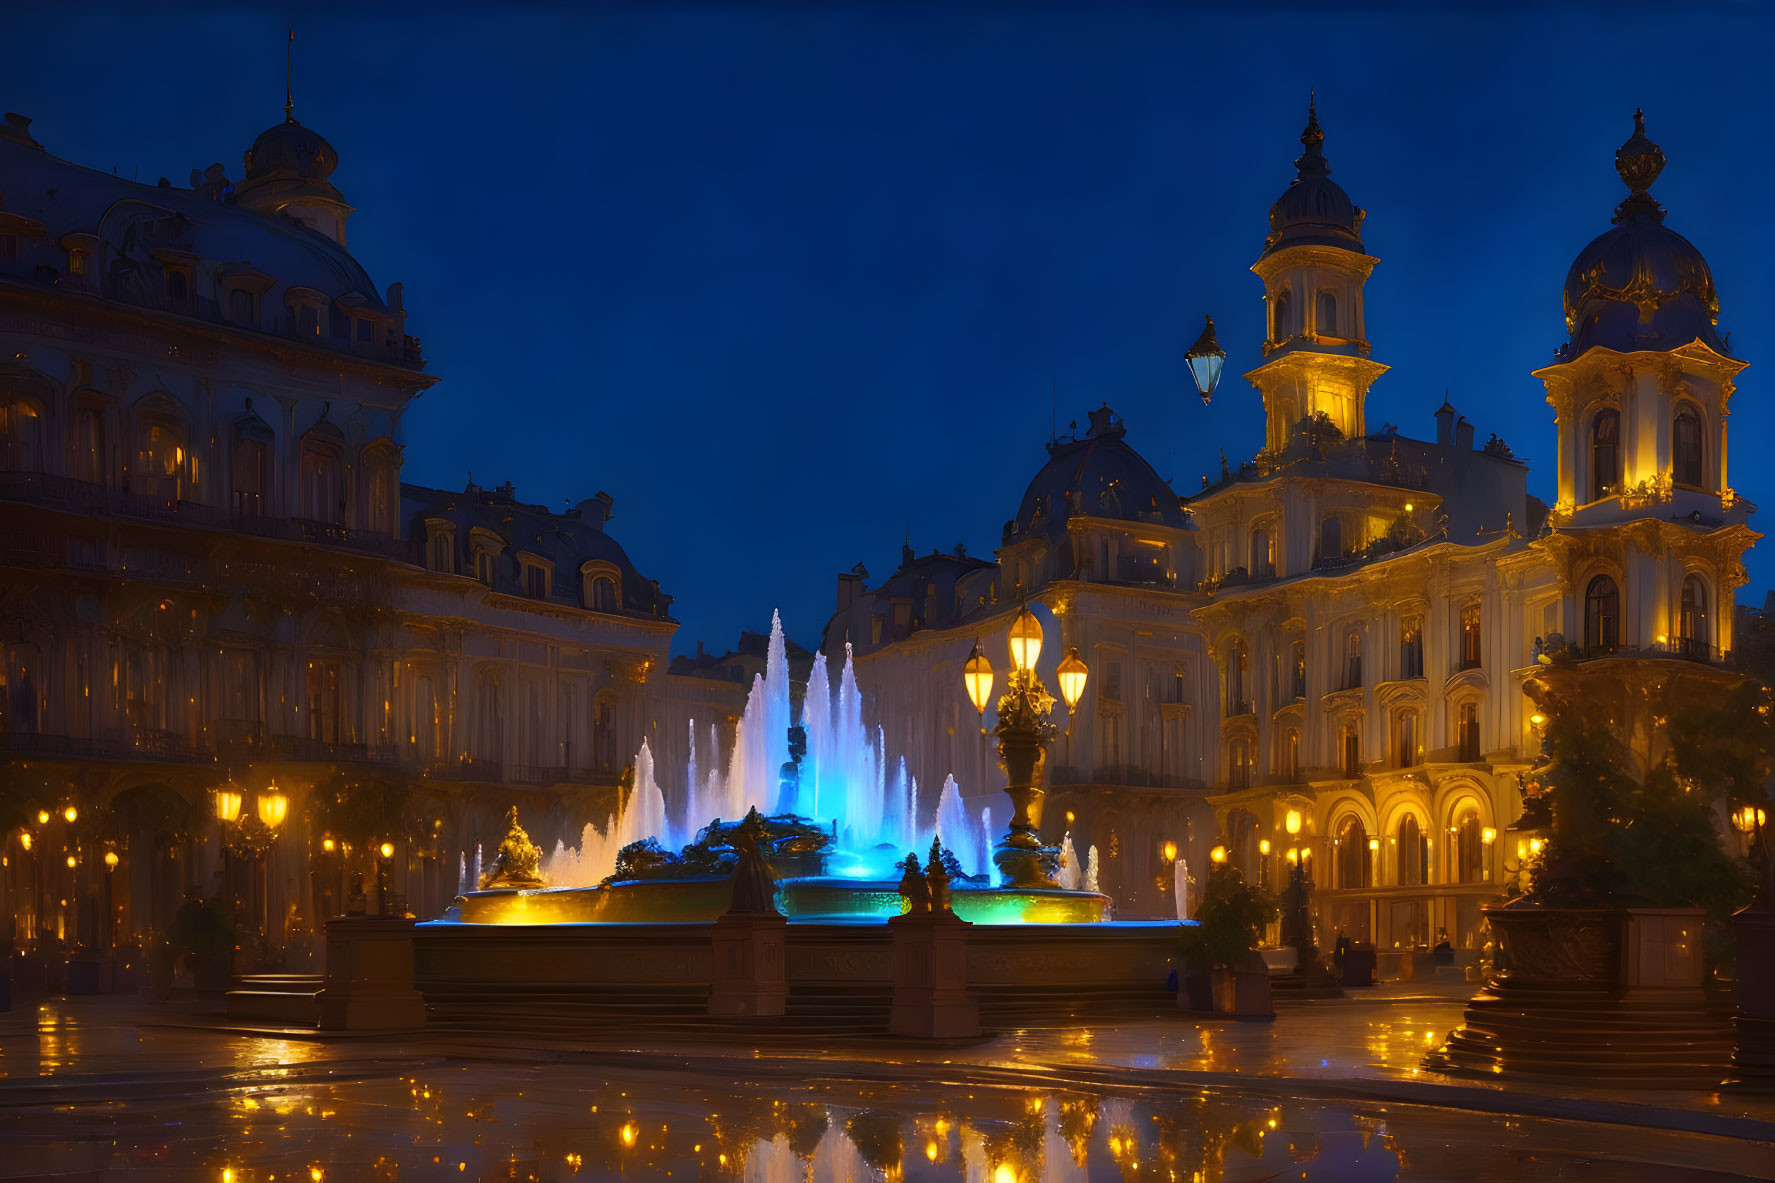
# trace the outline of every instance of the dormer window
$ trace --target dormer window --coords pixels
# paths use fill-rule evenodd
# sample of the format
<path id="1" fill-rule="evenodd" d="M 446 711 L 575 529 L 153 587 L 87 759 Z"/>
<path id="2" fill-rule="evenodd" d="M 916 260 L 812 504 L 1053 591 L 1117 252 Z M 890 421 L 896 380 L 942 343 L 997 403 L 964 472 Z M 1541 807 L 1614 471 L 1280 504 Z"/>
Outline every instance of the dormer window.
<path id="1" fill-rule="evenodd" d="M 521 576 L 525 594 L 535 599 L 547 599 L 551 596 L 552 565 L 537 557 L 520 554 L 519 559 L 522 569 Z"/>
<path id="2" fill-rule="evenodd" d="M 82 276 L 86 274 L 89 253 L 86 249 L 76 248 L 69 251 L 68 262 L 68 271 L 71 276 Z"/>
<path id="3" fill-rule="evenodd" d="M 252 325 L 256 323 L 257 317 L 256 298 L 252 292 L 239 288 L 235 288 L 229 292 L 228 312 L 230 320 L 237 324 Z"/>
<path id="4" fill-rule="evenodd" d="M 493 584 L 494 578 L 494 556 L 485 548 L 477 550 L 476 556 L 476 567 L 475 578 L 490 588 Z"/>
<path id="5" fill-rule="evenodd" d="M 621 611 L 621 572 L 615 566 L 606 562 L 595 561 L 584 564 L 581 569 L 583 601 L 586 608 L 592 611 L 612 613 Z"/>
<path id="6" fill-rule="evenodd" d="M 455 527 L 447 521 L 434 520 L 426 522 L 427 540 L 427 568 L 437 573 L 454 574 L 456 567 Z"/>
<path id="7" fill-rule="evenodd" d="M 374 325 L 370 320 L 358 317 L 355 321 L 355 339 L 360 343 L 368 344 L 374 342 Z"/>
<path id="8" fill-rule="evenodd" d="M 169 301 L 182 302 L 189 300 L 189 280 L 183 269 L 170 267 L 165 270 L 164 283 L 164 289 L 166 297 Z"/>

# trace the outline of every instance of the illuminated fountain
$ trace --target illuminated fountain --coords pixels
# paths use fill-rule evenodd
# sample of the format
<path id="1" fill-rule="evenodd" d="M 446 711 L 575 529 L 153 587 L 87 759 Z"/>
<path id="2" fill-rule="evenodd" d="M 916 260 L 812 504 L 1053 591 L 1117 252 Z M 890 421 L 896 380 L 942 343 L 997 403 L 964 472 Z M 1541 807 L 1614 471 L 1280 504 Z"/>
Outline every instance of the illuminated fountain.
<path id="1" fill-rule="evenodd" d="M 758 814 L 748 833 L 763 832 L 761 850 L 777 879 L 777 907 L 792 920 L 880 920 L 901 911 L 899 862 L 938 841 L 948 854 L 957 915 L 986 923 L 1074 923 L 1108 921 L 1112 907 L 1070 846 L 1046 847 L 1040 839 L 1043 763 L 1056 726 L 1046 718 L 1056 704 L 1033 671 L 1042 638 L 1038 620 L 1025 609 L 1011 627 L 1012 669 L 1006 693 L 998 700 L 996 729 L 1011 805 L 1009 833 L 993 848 L 991 810 L 970 811 L 953 776 L 945 779 L 934 809 L 921 813 L 919 785 L 903 758 L 887 754 L 881 727 L 868 728 L 849 650 L 834 688 L 823 653 L 813 661 L 800 720 L 793 719 L 783 628 L 774 614 L 764 675 L 756 676 L 728 758 L 723 761 L 713 728 L 700 746 L 693 720 L 686 765 L 672 781 L 682 807 L 670 810 L 650 748 L 644 743 L 621 792 L 618 810 L 603 826 L 586 825 L 577 849 L 559 845 L 541 868 L 548 887 L 481 878 L 460 896 L 451 918 L 470 923 L 707 921 L 725 911 L 736 856 L 735 834 L 742 819 Z M 967 692 L 983 717 L 994 675 L 976 645 L 965 676 Z M 1061 663 L 1058 676 L 1069 712 L 1081 695 L 1087 671 L 1075 652 Z"/>

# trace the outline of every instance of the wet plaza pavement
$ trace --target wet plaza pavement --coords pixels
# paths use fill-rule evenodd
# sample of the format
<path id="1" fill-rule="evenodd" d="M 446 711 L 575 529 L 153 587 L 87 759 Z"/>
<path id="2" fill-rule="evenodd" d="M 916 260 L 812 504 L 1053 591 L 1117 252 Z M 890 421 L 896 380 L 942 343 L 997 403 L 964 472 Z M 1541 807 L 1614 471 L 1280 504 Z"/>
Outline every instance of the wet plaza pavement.
<path id="1" fill-rule="evenodd" d="M 533 1038 L 327 1039 L 206 1029 L 190 1010 L 126 1000 L 53 1000 L 0 1018 L 0 1178 L 284 1180 L 578 1179 L 937 1180 L 1081 1180 L 1704 1179 L 1775 1178 L 1775 1102 L 1723 1093 L 1626 1093 L 1559 1086 L 1476 1085 L 1422 1073 L 1415 1061 L 1459 1019 L 1459 996 L 1406 990 L 1284 1008 L 1275 1023 L 1203 1023 L 1177 1016 L 1077 1028 L 1024 1030 L 962 1048 L 921 1047 L 861 1037 L 811 1039 L 794 1033 L 709 1039 L 684 1029 Z"/>

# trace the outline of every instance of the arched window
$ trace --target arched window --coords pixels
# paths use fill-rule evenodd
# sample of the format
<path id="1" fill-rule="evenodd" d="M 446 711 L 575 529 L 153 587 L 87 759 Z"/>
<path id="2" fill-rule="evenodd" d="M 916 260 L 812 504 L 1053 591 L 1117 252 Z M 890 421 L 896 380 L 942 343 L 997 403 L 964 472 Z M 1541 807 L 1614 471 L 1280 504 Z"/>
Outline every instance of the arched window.
<path id="1" fill-rule="evenodd" d="M 365 528 L 371 532 L 393 534 L 398 482 L 394 460 L 386 448 L 379 447 L 365 452 L 361 469 L 367 474 L 369 495 L 363 511 L 366 515 Z"/>
<path id="2" fill-rule="evenodd" d="M 1258 528 L 1251 533 L 1250 560 L 1250 572 L 1253 577 L 1264 578 L 1273 573 L 1273 558 L 1270 537 L 1266 529 Z"/>
<path id="3" fill-rule="evenodd" d="M 0 470 L 16 472 L 39 472 L 42 466 L 42 412 L 36 403 L 22 398 L 12 400 L 0 406 Z"/>
<path id="4" fill-rule="evenodd" d="M 268 482 L 268 450 L 265 443 L 257 439 L 241 438 L 236 441 L 233 459 L 232 485 L 235 512 L 244 516 L 260 516 L 264 514 Z"/>
<path id="5" fill-rule="evenodd" d="M 475 558 L 475 578 L 488 587 L 492 587 L 495 577 L 494 553 L 488 548 L 484 546 L 476 549 Z"/>
<path id="6" fill-rule="evenodd" d="M 1592 421 L 1590 435 L 1591 457 L 1591 500 L 1595 501 L 1611 495 L 1619 484 L 1619 412 L 1611 408 L 1599 411 Z"/>
<path id="7" fill-rule="evenodd" d="M 1227 672 L 1227 715 L 1247 714 L 1250 708 L 1246 693 L 1246 677 L 1248 665 L 1248 654 L 1243 640 L 1235 640 L 1228 657 Z"/>
<path id="8" fill-rule="evenodd" d="M 618 588 L 615 579 L 608 575 L 599 575 L 591 578 L 587 599 L 588 607 L 595 611 L 604 612 L 615 612 L 619 610 Z"/>
<path id="9" fill-rule="evenodd" d="M 454 573 L 454 534 L 448 530 L 438 530 L 432 534 L 429 547 L 428 565 L 431 570 L 443 573 Z"/>
<path id="10" fill-rule="evenodd" d="M 1679 633 L 1682 650 L 1688 656 L 1704 657 L 1708 655 L 1710 644 L 1710 629 L 1707 588 L 1699 576 L 1689 575 L 1682 582 L 1680 602 Z"/>
<path id="11" fill-rule="evenodd" d="M 1279 342 L 1286 340 L 1291 334 L 1292 330 L 1290 293 L 1285 290 L 1277 294 L 1274 300 L 1272 319 L 1273 329 L 1271 336 L 1272 341 Z"/>
<path id="12" fill-rule="evenodd" d="M 1342 520 L 1337 514 L 1328 514 L 1323 518 L 1321 528 L 1321 543 L 1320 548 L 1322 561 L 1340 558 L 1344 555 Z"/>
<path id="13" fill-rule="evenodd" d="M 1298 730 L 1289 729 L 1284 734 L 1278 772 L 1285 778 L 1291 781 L 1298 777 L 1300 769 L 1299 758 L 1300 739 Z"/>
<path id="14" fill-rule="evenodd" d="M 1346 724 L 1341 733 L 1342 751 L 1342 769 L 1345 777 L 1355 779 L 1361 777 L 1361 755 L 1359 734 L 1354 724 Z"/>
<path id="15" fill-rule="evenodd" d="M 96 407 L 80 407 L 75 414 L 73 446 L 75 475 L 79 479 L 99 484 L 109 484 L 111 466 L 108 462 L 103 411 Z"/>
<path id="16" fill-rule="evenodd" d="M 1417 732 L 1418 712 L 1414 710 L 1404 710 L 1399 712 L 1395 718 L 1395 758 L 1397 766 L 1403 768 L 1409 767 L 1417 763 Z"/>
<path id="17" fill-rule="evenodd" d="M 1397 852 L 1396 859 L 1398 884 L 1402 886 L 1420 886 L 1428 883 L 1428 843 L 1417 819 L 1414 815 L 1407 814 L 1400 822 L 1396 838 Z"/>
<path id="18" fill-rule="evenodd" d="M 1672 434 L 1673 464 L 1673 479 L 1676 484 L 1698 487 L 1704 485 L 1703 464 L 1703 435 L 1701 418 L 1692 404 L 1683 403 L 1674 415 Z"/>
<path id="19" fill-rule="evenodd" d="M 1365 888 L 1373 886 L 1372 869 L 1372 854 L 1365 828 L 1358 818 L 1351 816 L 1346 818 L 1337 831 L 1336 861 L 1337 875 L 1336 880 L 1338 888 Z"/>
<path id="20" fill-rule="evenodd" d="M 1320 336 L 1339 336 L 1337 298 L 1333 292 L 1323 291 L 1318 294 L 1316 313 L 1316 333 Z"/>
<path id="21" fill-rule="evenodd" d="M 1405 619 L 1401 624 L 1400 643 L 1400 676 L 1403 680 L 1423 677 L 1422 619 L 1414 616 Z"/>
<path id="22" fill-rule="evenodd" d="M 1479 668 L 1482 664 L 1481 605 L 1475 601 L 1462 608 L 1460 616 L 1460 670 Z"/>
<path id="23" fill-rule="evenodd" d="M 1353 689 L 1363 685 L 1361 634 L 1353 629 L 1346 635 L 1345 654 L 1345 675 L 1342 689 Z"/>
<path id="24" fill-rule="evenodd" d="M 338 451 L 321 441 L 304 442 L 301 452 L 300 487 L 301 495 L 300 516 L 309 520 L 330 525 L 343 525 L 345 520 L 345 493 L 343 467 Z"/>
<path id="25" fill-rule="evenodd" d="M 1487 878 L 1484 849 L 1483 831 L 1478 814 L 1469 810 L 1463 813 L 1456 826 L 1454 835 L 1456 883 L 1483 883 Z"/>
<path id="26" fill-rule="evenodd" d="M 239 325 L 252 327 L 256 327 L 257 316 L 256 299 L 253 291 L 236 287 L 230 290 L 228 300 L 230 320 Z"/>
<path id="27" fill-rule="evenodd" d="M 1597 575 L 1588 584 L 1586 595 L 1586 626 L 1585 643 L 1592 652 L 1611 652 L 1619 646 L 1619 595 L 1616 583 L 1609 575 Z"/>
<path id="28" fill-rule="evenodd" d="M 184 494 L 185 453 L 183 436 L 170 422 L 150 421 L 143 425 L 139 470 L 149 485 L 143 492 L 175 499 L 182 499 Z"/>
<path id="29" fill-rule="evenodd" d="M 1229 787 L 1236 789 L 1242 789 L 1250 786 L 1251 778 L 1251 752 L 1249 739 L 1239 738 L 1230 742 L 1229 749 Z"/>
<path id="30" fill-rule="evenodd" d="M 1460 704 L 1457 710 L 1456 725 L 1457 751 L 1458 759 L 1463 762 L 1475 762 L 1479 760 L 1481 744 L 1476 702 L 1469 701 Z"/>

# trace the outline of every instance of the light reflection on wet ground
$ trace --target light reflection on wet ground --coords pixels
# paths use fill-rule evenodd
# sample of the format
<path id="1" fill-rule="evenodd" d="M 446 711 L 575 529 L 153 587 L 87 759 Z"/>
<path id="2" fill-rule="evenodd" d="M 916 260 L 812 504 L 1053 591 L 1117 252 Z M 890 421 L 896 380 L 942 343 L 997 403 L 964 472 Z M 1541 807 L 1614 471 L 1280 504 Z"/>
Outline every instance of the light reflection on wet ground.
<path id="1" fill-rule="evenodd" d="M 1323 1072 L 1334 1075 L 1345 1052 L 1372 1068 L 1412 1060 L 1427 1023 L 1403 1004 L 1355 1022 L 1356 1011 L 1323 1012 L 1319 1023 L 1030 1030 L 981 1046 L 918 1056 L 897 1045 L 848 1040 L 822 1061 L 797 1048 L 798 1069 L 734 1045 L 698 1048 L 710 1059 L 674 1063 L 659 1051 L 619 1068 L 585 1057 L 542 1063 L 511 1047 L 504 1061 L 442 1058 L 436 1049 L 383 1041 L 320 1042 L 133 1026 L 141 1010 L 62 1002 L 0 1020 L 0 1178 L 271 1180 L 711 1179 L 798 1183 L 891 1179 L 993 1183 L 1100 1180 L 1207 1181 L 1581 1178 L 1586 1180 L 1767 1178 L 1775 1174 L 1775 1145 L 1625 1126 L 1504 1117 L 1397 1103 L 1285 1100 L 1205 1087 L 1030 1087 L 981 1075 L 997 1065 L 1268 1065 L 1294 1069 L 1309 1046 L 1329 1050 Z M 865 1079 L 870 1047 L 905 1066 L 889 1079 Z"/>

